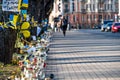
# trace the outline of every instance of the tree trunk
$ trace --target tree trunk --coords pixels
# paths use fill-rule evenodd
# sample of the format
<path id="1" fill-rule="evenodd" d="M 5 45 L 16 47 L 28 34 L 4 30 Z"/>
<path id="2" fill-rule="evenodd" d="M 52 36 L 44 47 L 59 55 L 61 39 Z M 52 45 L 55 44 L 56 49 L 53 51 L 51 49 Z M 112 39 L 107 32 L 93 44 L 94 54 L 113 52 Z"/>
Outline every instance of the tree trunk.
<path id="1" fill-rule="evenodd" d="M 1 34 L 0 36 L 2 36 L 2 41 L 0 39 L 0 41 L 2 44 L 2 49 L 1 47 L 2 51 L 0 53 L 0 61 L 4 63 L 5 64 L 10 64 L 12 59 L 12 56 L 14 52 L 14 47 L 17 35 L 15 30 L 11 29 L 5 29 L 2 33 L 2 35 Z"/>

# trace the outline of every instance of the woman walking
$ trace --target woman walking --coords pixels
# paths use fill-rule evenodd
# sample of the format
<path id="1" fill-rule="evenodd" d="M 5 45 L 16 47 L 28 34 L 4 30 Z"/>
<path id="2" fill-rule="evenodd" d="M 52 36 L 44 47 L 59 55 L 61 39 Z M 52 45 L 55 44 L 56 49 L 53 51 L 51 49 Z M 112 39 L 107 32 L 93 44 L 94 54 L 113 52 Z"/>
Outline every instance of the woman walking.
<path id="1" fill-rule="evenodd" d="M 66 36 L 67 24 L 67 20 L 64 16 L 63 18 L 62 23 L 62 27 L 64 38 Z"/>

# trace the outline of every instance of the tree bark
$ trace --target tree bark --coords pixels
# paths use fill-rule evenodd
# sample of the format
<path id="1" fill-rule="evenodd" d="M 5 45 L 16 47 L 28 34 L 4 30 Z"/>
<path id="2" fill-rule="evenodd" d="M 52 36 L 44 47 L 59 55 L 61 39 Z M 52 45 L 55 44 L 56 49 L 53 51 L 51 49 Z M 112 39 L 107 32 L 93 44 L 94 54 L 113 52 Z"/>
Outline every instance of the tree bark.
<path id="1" fill-rule="evenodd" d="M 17 35 L 16 30 L 10 29 L 5 29 L 0 36 L 2 36 L 2 41 L 0 41 L 2 44 L 2 48 L 1 46 L 2 51 L 0 51 L 0 61 L 4 63 L 5 64 L 10 64 L 12 60 L 12 58 L 14 51 L 14 47 Z"/>

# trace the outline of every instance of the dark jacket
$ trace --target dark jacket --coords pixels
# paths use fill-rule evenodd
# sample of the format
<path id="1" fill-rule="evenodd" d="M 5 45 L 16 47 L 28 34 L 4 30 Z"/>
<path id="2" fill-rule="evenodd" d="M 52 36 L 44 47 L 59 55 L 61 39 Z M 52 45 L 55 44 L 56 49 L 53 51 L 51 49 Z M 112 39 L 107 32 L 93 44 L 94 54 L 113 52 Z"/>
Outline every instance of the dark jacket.
<path id="1" fill-rule="evenodd" d="M 63 19 L 62 22 L 62 30 L 65 31 L 67 30 L 67 19 Z"/>

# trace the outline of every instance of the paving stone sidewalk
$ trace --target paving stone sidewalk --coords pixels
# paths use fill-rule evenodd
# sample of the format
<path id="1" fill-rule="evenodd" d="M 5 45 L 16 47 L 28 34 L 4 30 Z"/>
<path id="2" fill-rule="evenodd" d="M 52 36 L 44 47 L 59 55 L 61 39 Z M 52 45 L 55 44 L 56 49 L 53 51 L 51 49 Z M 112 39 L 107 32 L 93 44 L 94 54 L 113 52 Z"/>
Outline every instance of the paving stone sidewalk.
<path id="1" fill-rule="evenodd" d="M 48 58 L 47 62 L 46 73 L 47 76 L 51 74 L 51 73 L 55 75 L 55 76 L 54 80 L 120 80 L 120 45 L 114 45 L 107 44 L 112 42 L 110 41 L 105 40 L 107 39 L 102 39 L 102 37 L 100 41 L 100 36 L 91 37 L 92 34 L 82 32 L 75 30 L 71 31 L 68 31 L 66 36 L 65 38 L 62 34 L 62 32 L 58 32 L 54 33 L 53 40 L 51 43 L 50 50 L 48 54 Z M 112 41 L 113 44 L 117 44 L 118 43 L 114 40 L 112 40 Z M 106 44 L 104 43 L 105 41 L 106 43 Z"/>

